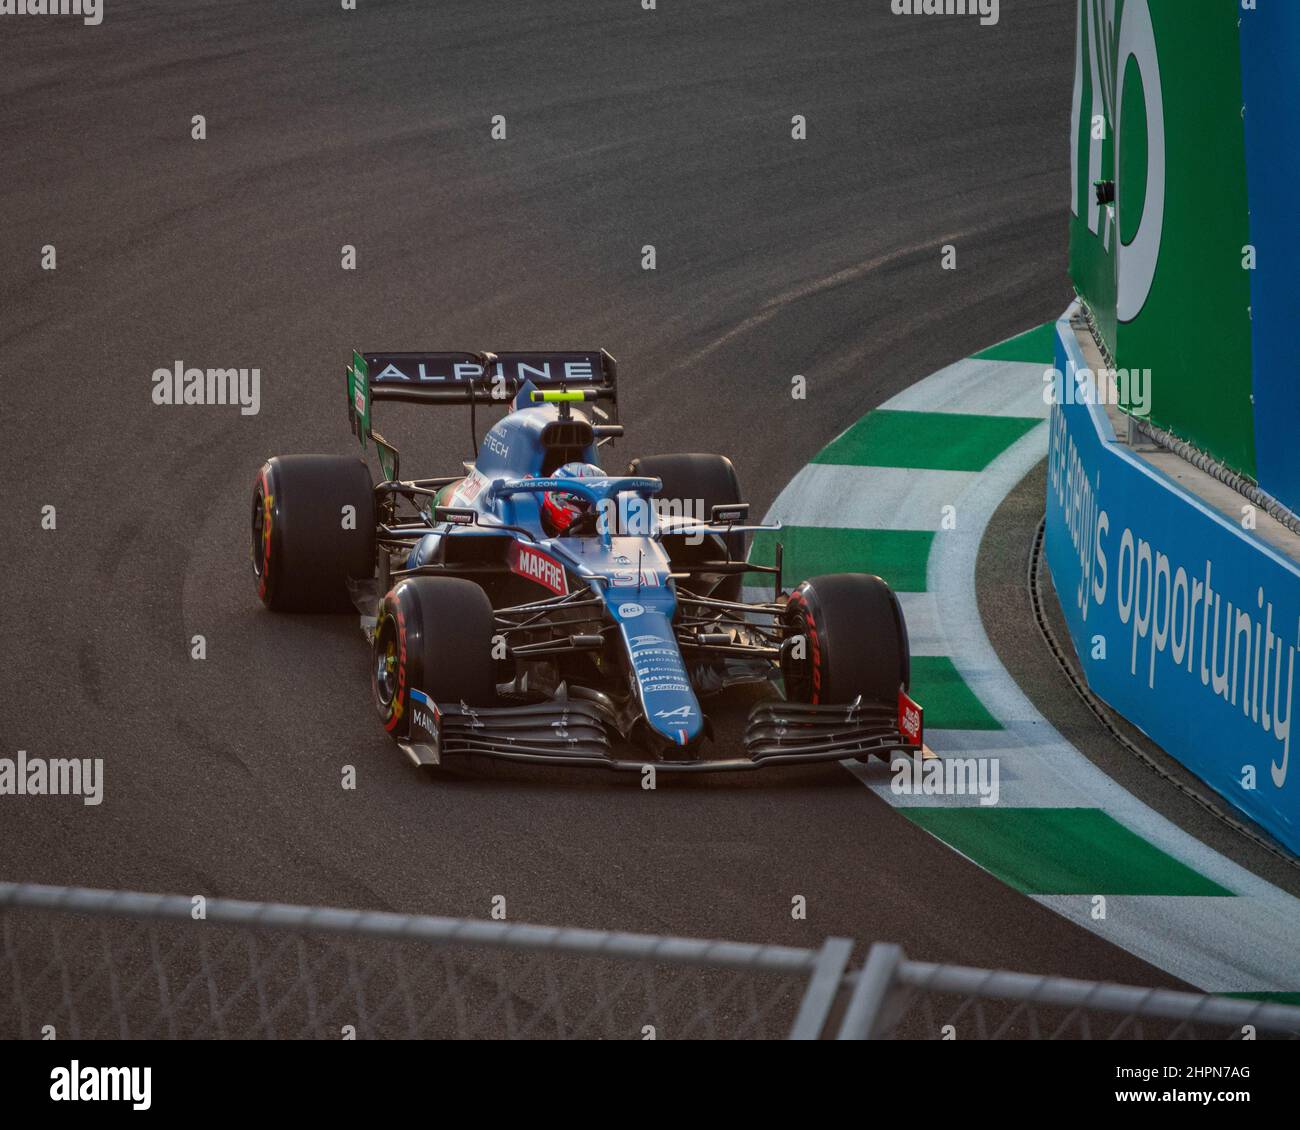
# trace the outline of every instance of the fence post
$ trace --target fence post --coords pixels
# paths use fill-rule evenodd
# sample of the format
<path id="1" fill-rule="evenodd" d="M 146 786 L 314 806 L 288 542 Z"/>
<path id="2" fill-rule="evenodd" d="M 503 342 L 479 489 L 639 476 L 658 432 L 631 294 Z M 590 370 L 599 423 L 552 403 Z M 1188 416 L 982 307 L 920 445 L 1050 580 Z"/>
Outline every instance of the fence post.
<path id="1" fill-rule="evenodd" d="M 900 945 L 888 943 L 876 943 L 871 946 L 865 963 L 858 975 L 856 984 L 836 1038 L 840 1040 L 862 1040 L 876 1038 L 876 1029 L 899 966 L 906 957 Z"/>
<path id="2" fill-rule="evenodd" d="M 789 1040 L 817 1040 L 821 1034 L 841 983 L 853 946 L 852 940 L 832 937 L 826 939 L 818 955 L 796 1018 L 790 1032 Z"/>

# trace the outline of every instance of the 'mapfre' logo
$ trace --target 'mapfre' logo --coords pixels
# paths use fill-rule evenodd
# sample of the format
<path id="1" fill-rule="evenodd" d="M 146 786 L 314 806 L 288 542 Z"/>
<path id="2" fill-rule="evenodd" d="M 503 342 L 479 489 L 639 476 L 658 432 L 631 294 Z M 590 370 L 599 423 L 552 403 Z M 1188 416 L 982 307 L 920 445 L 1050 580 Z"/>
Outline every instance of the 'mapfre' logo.
<path id="1" fill-rule="evenodd" d="M 564 569 L 557 561 L 538 549 L 521 543 L 514 543 L 511 553 L 511 570 L 519 575 L 544 586 L 557 595 L 567 595 L 569 590 Z"/>

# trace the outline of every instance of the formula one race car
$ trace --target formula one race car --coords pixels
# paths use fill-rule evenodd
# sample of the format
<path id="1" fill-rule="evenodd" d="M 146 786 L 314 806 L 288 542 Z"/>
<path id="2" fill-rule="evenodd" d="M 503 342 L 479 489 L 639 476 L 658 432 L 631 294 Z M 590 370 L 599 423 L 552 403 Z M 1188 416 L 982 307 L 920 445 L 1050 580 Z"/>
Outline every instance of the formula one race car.
<path id="1" fill-rule="evenodd" d="M 858 573 L 816 577 L 784 594 L 780 545 L 773 566 L 745 561 L 747 534 L 766 527 L 749 525 L 731 461 L 709 454 L 660 455 L 633 460 L 621 476 L 599 468 L 599 449 L 619 438 L 616 361 L 602 350 L 597 353 L 356 353 L 347 372 L 348 409 L 354 435 L 376 445 L 383 481 L 375 485 L 363 459 L 328 455 L 280 456 L 265 462 L 255 482 L 251 518 L 253 563 L 262 601 L 276 611 L 328 611 L 357 607 L 371 644 L 373 693 L 383 726 L 416 765 L 437 765 L 450 755 L 477 754 L 520 761 L 626 769 L 733 770 L 921 751 L 921 708 L 908 697 L 911 660 L 899 600 L 881 578 Z M 371 427 L 373 401 L 468 405 L 476 457 L 460 473 L 439 478 L 401 479 L 398 452 Z M 749 713 L 742 756 L 708 758 L 702 748 L 712 729 L 699 701 L 738 685 L 759 683 L 772 689 Z M 744 602 L 741 585 L 746 573 L 771 584 L 772 600 Z M 495 406 L 510 409 L 477 444 L 476 412 Z"/>

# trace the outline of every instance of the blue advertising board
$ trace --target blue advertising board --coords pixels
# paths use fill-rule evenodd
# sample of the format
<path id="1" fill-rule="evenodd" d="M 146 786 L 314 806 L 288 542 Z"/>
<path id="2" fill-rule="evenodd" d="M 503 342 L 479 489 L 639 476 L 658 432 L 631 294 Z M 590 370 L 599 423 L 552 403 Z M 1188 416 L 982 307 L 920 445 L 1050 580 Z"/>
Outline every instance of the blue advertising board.
<path id="1" fill-rule="evenodd" d="M 1057 325 L 1057 370 L 1061 376 L 1050 418 L 1045 546 L 1047 559 L 1079 660 L 1093 691 L 1226 799 L 1294 851 L 1300 852 L 1300 766 L 1290 765 L 1292 709 L 1300 635 L 1300 568 L 1243 527 L 1200 501 L 1117 442 L 1068 320 Z"/>
<path id="2" fill-rule="evenodd" d="M 1250 233 L 1256 261 L 1252 275 L 1252 335 L 1256 473 L 1261 486 L 1294 510 L 1300 510 L 1300 458 L 1296 458 L 1295 437 L 1300 428 L 1300 275 L 1300 209 L 1295 198 L 1300 177 L 1300 4 L 1292 0 L 1264 0 L 1239 12 Z"/>

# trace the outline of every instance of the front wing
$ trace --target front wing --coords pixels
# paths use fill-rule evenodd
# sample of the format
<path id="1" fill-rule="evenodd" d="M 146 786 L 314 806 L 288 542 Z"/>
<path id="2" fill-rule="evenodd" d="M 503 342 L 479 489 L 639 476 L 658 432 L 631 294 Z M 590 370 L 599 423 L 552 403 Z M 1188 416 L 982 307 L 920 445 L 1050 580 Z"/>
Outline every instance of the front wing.
<path id="1" fill-rule="evenodd" d="M 434 704 L 418 691 L 413 692 L 412 736 L 400 746 L 417 765 L 439 765 L 445 757 L 472 755 L 558 766 L 594 766 L 623 771 L 639 771 L 650 765 L 658 772 L 724 772 L 816 763 L 900 752 L 909 755 L 923 751 L 919 724 L 906 736 L 900 730 L 900 716 L 893 706 L 879 704 L 817 705 L 779 701 L 760 703 L 751 710 L 744 738 L 745 756 L 732 758 L 677 760 L 669 758 L 616 758 L 609 740 L 606 714 L 597 703 L 564 697 L 547 703 L 484 708 L 457 704 Z"/>

